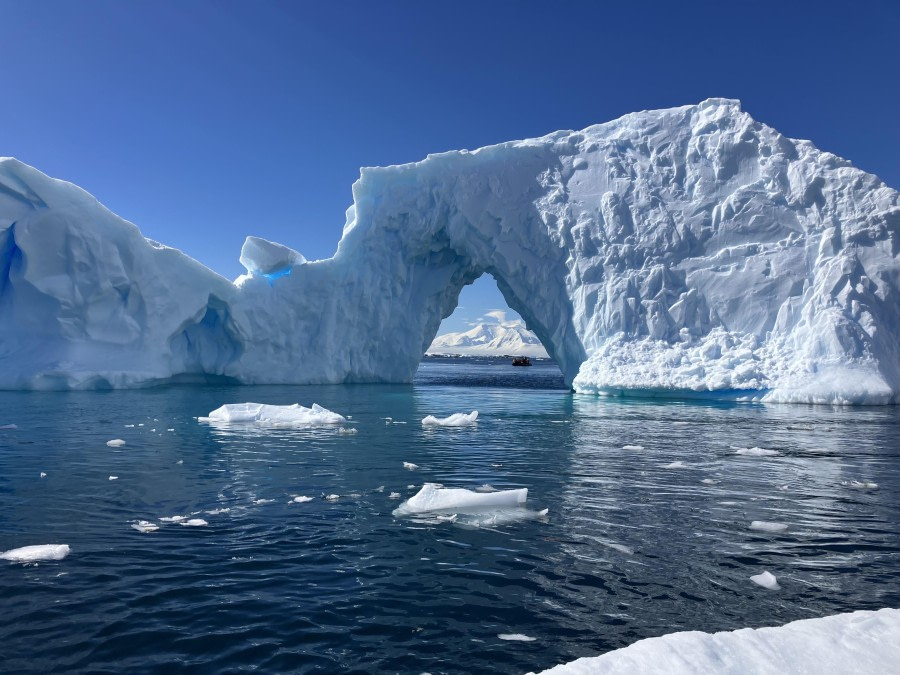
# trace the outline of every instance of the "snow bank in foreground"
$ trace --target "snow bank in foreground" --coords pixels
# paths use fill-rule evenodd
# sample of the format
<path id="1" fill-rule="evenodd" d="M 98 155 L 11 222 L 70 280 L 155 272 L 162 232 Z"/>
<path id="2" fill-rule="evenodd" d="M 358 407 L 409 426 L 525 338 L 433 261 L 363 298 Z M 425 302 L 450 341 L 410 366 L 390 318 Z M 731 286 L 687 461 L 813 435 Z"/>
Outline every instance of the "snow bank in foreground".
<path id="1" fill-rule="evenodd" d="M 800 620 L 778 627 L 739 630 L 712 634 L 697 631 L 679 632 L 643 640 L 601 656 L 584 658 L 543 671 L 544 675 L 573 675 L 601 673 L 666 673 L 670 675 L 704 673 L 730 674 L 761 673 L 814 673 L 818 675 L 895 672 L 900 661 L 900 609 L 882 609 L 877 611 L 860 611 L 817 619 Z"/>
<path id="2" fill-rule="evenodd" d="M 471 509 L 521 506 L 527 502 L 528 488 L 498 491 L 489 493 L 481 493 L 461 488 L 443 488 L 431 483 L 425 483 L 418 493 L 403 503 L 392 512 L 394 516 L 408 515 L 436 511 L 446 511 L 458 509 Z"/>
<path id="3" fill-rule="evenodd" d="M 456 413 L 444 418 L 438 418 L 432 415 L 426 416 L 422 421 L 422 426 L 465 426 L 475 423 L 478 417 L 478 411 L 474 410 L 470 413 Z"/>
<path id="4" fill-rule="evenodd" d="M 339 424 L 345 422 L 346 418 L 314 403 L 310 409 L 298 404 L 280 406 L 247 402 L 240 404 L 226 404 L 215 410 L 211 411 L 207 417 L 199 417 L 198 422 L 233 424 L 255 424 L 261 426 L 288 428 L 333 424 Z"/>
<path id="5" fill-rule="evenodd" d="M 70 552 L 70 547 L 67 545 L 32 545 L 6 551 L 0 554 L 0 559 L 15 562 L 33 562 L 51 560 L 63 560 Z"/>

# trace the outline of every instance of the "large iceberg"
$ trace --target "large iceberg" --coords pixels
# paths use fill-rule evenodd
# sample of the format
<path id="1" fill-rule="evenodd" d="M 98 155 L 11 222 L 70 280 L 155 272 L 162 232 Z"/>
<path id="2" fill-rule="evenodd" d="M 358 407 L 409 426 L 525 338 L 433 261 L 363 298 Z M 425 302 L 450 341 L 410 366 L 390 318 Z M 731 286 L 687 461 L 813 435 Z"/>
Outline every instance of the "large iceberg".
<path id="1" fill-rule="evenodd" d="M 900 649 L 900 610 L 887 608 L 876 611 L 860 611 L 813 619 L 798 620 L 779 627 L 751 628 L 711 634 L 698 631 L 678 632 L 643 640 L 597 657 L 587 657 L 543 671 L 542 675 L 585 675 L 597 673 L 666 673 L 670 675 L 687 675 L 697 673 L 744 674 L 791 674 L 816 673 L 822 675 L 853 673 L 881 673 L 896 672 Z"/>
<path id="2" fill-rule="evenodd" d="M 82 190 L 8 158 L 0 165 L 0 388 L 60 389 L 137 386 L 169 381 L 223 379 L 244 383 L 410 382 L 442 319 L 453 313 L 462 287 L 486 273 L 494 277 L 509 306 L 523 317 L 578 392 L 720 395 L 756 400 L 840 403 L 896 403 L 900 397 L 900 300 L 900 195 L 879 180 L 805 141 L 790 140 L 741 111 L 738 101 L 711 98 L 697 105 L 631 114 L 609 123 L 475 150 L 442 153 L 409 165 L 362 169 L 335 256 L 313 262 L 284 246 L 250 236 L 240 255 L 247 273 L 231 283 L 178 251 L 149 240 Z"/>

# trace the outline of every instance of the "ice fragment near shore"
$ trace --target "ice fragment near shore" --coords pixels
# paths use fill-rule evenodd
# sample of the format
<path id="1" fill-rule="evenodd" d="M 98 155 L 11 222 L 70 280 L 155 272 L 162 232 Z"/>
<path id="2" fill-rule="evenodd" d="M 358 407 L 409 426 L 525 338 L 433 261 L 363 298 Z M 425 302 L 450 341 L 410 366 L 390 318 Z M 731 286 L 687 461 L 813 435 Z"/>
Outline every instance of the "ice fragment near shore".
<path id="1" fill-rule="evenodd" d="M 444 418 L 438 418 L 432 415 L 426 416 L 422 421 L 422 426 L 464 426 L 472 424 L 476 422 L 478 417 L 478 411 L 474 410 L 470 413 L 456 413 Z"/>
<path id="2" fill-rule="evenodd" d="M 67 545 L 32 545 L 6 551 L 0 554 L 0 559 L 15 562 L 34 562 L 52 560 L 63 560 L 70 552 L 70 547 Z"/>

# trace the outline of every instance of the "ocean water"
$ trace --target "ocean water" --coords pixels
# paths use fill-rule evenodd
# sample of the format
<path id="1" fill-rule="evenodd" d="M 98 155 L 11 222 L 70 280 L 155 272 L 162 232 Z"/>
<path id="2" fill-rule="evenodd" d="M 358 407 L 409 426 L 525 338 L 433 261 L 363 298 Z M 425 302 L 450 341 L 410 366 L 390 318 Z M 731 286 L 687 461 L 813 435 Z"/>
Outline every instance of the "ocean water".
<path id="1" fill-rule="evenodd" d="M 643 638 L 680 630 L 727 630 L 900 604 L 900 412 L 895 408 L 841 408 L 595 398 L 570 394 L 552 363 L 514 369 L 503 360 L 428 359 L 413 386 L 183 387 L 92 393 L 0 393 L 0 425 L 15 423 L 18 429 L 0 431 L 0 550 L 34 544 L 69 544 L 72 553 L 63 560 L 29 565 L 0 561 L 0 670 L 7 672 L 231 672 L 520 673 L 619 648 Z M 392 510 L 428 480 L 455 487 L 529 488 L 529 508 L 550 510 L 547 518 L 508 523 L 435 522 L 395 518 Z M 351 417 L 356 434 L 338 434 L 335 429 L 279 430 L 214 427 L 194 420 L 226 402 L 317 403 Z M 423 429 L 422 417 L 474 410 L 480 413 L 477 426 Z M 777 577 L 781 590 L 767 590 L 749 580 L 766 569 Z M 205 528 L 158 522 L 174 514 L 206 519 Z M 750 529 L 753 521 L 784 523 L 788 529 L 776 532 Z M 130 527 L 135 520 L 155 521 L 161 529 L 145 534 Z M 738 447 L 776 450 L 772 456 L 737 454 Z M 316 497 L 308 503 L 288 503 L 297 495 Z M 121 448 L 105 445 L 115 437 L 127 441 Z M 500 639 L 512 633 L 533 641 Z"/>

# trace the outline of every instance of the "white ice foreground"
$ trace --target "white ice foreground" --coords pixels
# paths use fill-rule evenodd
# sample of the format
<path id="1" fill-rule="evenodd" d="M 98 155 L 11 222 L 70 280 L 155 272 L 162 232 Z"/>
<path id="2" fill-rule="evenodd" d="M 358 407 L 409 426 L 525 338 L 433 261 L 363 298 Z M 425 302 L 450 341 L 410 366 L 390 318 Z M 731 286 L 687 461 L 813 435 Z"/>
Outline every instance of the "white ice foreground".
<path id="1" fill-rule="evenodd" d="M 478 415 L 478 411 L 474 410 L 470 413 L 455 413 L 443 418 L 438 418 L 432 415 L 425 416 L 422 421 L 422 426 L 465 426 L 473 424 L 477 421 Z"/>
<path id="2" fill-rule="evenodd" d="M 860 611 L 821 618 L 795 621 L 780 627 L 750 628 L 712 634 L 697 631 L 679 632 L 642 640 L 626 647 L 595 657 L 587 657 L 543 671 L 543 675 L 592 675 L 598 673 L 665 673 L 669 675 L 693 675 L 697 673 L 714 673 L 722 675 L 768 674 L 789 675 L 793 674 L 842 675 L 849 673 L 896 673 L 900 657 L 900 609 L 886 609 L 875 611 Z"/>
<path id="3" fill-rule="evenodd" d="M 604 124 L 468 151 L 445 152 L 402 166 L 362 168 L 334 257 L 314 262 L 280 244 L 249 236 L 239 256 L 247 272 L 232 283 L 179 251 L 150 240 L 78 187 L 49 177 L 11 158 L 0 162 L 0 389 L 84 389 L 130 387 L 173 381 L 272 383 L 410 382 L 444 318 L 456 308 L 461 289 L 485 273 L 493 275 L 509 306 L 520 314 L 577 392 L 611 395 L 696 396 L 784 402 L 886 404 L 900 401 L 900 193 L 848 162 L 805 141 L 788 138 L 742 111 L 739 101 L 717 98 L 682 107 L 634 113 Z"/>
<path id="4" fill-rule="evenodd" d="M 208 416 L 198 418 L 198 422 L 226 424 L 254 424 L 259 426 L 281 428 L 292 428 L 345 423 L 346 418 L 315 403 L 309 408 L 297 404 L 280 406 L 247 402 L 239 404 L 226 404 L 210 412 Z"/>
<path id="5" fill-rule="evenodd" d="M 398 508 L 393 511 L 393 516 L 400 516 L 425 513 L 436 511 L 446 511 L 467 509 L 523 506 L 527 500 L 528 488 L 497 491 L 490 493 L 481 493 L 462 488 L 443 488 L 431 483 L 425 483 L 418 493 L 401 504 Z"/>
<path id="6" fill-rule="evenodd" d="M 13 549 L 0 553 L 0 559 L 15 562 L 34 562 L 52 560 L 63 560 L 70 552 L 70 547 L 67 545 L 56 545 L 48 544 L 46 545 L 34 545 Z"/>

